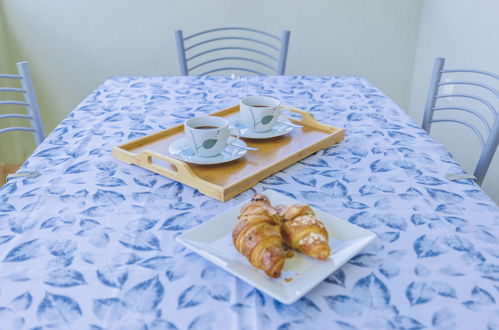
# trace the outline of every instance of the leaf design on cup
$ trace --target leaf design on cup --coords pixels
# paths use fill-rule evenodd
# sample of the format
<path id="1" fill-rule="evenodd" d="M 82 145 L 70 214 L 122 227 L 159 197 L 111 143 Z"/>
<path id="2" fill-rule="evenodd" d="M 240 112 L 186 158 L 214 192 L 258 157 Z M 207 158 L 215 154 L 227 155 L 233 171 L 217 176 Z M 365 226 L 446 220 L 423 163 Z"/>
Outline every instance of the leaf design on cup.
<path id="1" fill-rule="evenodd" d="M 205 149 L 210 149 L 217 143 L 217 139 L 208 139 L 204 141 L 203 144 L 202 144 Z"/>
<path id="2" fill-rule="evenodd" d="M 267 125 L 268 124 L 273 120 L 274 116 L 272 115 L 267 115 L 261 118 L 261 122 L 263 125 Z"/>

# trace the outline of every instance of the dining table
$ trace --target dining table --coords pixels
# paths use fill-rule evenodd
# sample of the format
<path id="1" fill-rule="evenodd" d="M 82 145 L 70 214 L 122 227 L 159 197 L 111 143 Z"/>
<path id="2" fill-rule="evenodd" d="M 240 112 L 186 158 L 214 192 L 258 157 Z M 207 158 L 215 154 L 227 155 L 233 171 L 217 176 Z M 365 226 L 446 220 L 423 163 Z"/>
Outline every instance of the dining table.
<path id="1" fill-rule="evenodd" d="M 499 208 L 471 178 L 448 180 L 445 175 L 465 173 L 445 147 L 435 141 L 406 113 L 379 89 L 362 77 L 338 76 L 159 76 L 155 77 L 114 77 L 106 80 L 67 115 L 36 149 L 19 171 L 37 174 L 12 177 L 0 190 L 0 329 L 279 329 L 499 329 Z M 113 158 L 111 151 L 116 146 L 237 104 L 248 95 L 272 96 L 286 105 L 308 111 L 317 121 L 345 129 L 345 138 L 341 142 L 321 150 L 262 180 L 254 186 L 225 202 L 208 197 L 195 189 L 145 169 Z M 278 192 L 375 233 L 377 238 L 294 304 L 283 304 L 224 270 L 177 242 L 176 237 L 260 193 L 271 190 Z"/>

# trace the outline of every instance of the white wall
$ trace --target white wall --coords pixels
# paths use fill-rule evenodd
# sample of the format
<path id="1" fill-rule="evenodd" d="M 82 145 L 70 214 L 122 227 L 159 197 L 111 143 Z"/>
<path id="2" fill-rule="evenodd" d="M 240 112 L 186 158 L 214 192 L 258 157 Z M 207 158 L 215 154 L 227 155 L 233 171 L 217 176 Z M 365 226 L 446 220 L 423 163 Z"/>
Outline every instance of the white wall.
<path id="1" fill-rule="evenodd" d="M 465 0 L 425 0 L 421 17 L 421 25 L 412 84 L 412 95 L 409 110 L 409 114 L 420 124 L 424 110 L 424 105 L 434 60 L 437 56 L 446 58 L 446 67 L 475 68 L 499 73 L 499 0 L 477 0 L 473 1 Z M 472 173 L 478 157 L 479 145 L 473 134 L 466 128 L 451 124 L 432 125 L 431 135 L 439 142 L 445 145 L 461 165 L 468 171 Z M 499 203 L 499 151 L 495 156 L 482 188 Z"/>

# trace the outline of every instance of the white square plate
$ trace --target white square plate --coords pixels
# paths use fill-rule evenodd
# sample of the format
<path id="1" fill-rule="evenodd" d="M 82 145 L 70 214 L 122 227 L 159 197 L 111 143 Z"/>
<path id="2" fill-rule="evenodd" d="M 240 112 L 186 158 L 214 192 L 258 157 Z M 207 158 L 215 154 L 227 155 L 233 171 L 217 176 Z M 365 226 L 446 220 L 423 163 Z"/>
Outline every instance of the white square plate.
<path id="1" fill-rule="evenodd" d="M 208 221 L 178 236 L 177 241 L 234 275 L 284 304 L 290 304 L 295 302 L 358 253 L 376 237 L 375 233 L 362 228 L 317 209 L 313 209 L 317 216 L 324 224 L 329 234 L 329 242 L 332 252 L 328 260 L 320 261 L 309 257 L 297 251 L 293 251 L 294 257 L 286 259 L 281 277 L 276 279 L 269 278 L 260 270 L 252 266 L 246 258 L 237 251 L 232 242 L 232 229 L 236 223 L 242 206 L 249 202 L 249 200 L 236 206 Z M 284 204 L 290 205 L 300 202 L 287 196 L 272 190 L 267 190 L 263 193 L 267 195 L 273 205 Z"/>

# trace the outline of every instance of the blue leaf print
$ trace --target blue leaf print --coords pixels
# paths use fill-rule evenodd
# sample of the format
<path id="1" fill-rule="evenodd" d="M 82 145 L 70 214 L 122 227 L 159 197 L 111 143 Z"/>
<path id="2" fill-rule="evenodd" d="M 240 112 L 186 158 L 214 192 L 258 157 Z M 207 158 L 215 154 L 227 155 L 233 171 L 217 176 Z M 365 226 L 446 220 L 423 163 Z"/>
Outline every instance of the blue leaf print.
<path id="1" fill-rule="evenodd" d="M 177 199 L 182 194 L 183 190 L 184 190 L 183 185 L 178 182 L 174 181 L 174 182 L 169 183 L 162 186 L 153 192 L 161 196 L 162 199 Z"/>
<path id="2" fill-rule="evenodd" d="M 154 319 L 150 324 L 148 329 L 151 330 L 178 330 L 178 328 L 172 323 L 168 321 L 160 319 Z"/>
<path id="3" fill-rule="evenodd" d="M 389 198 L 383 198 L 375 202 L 374 206 L 378 209 L 382 210 L 386 210 L 391 208 L 391 203 Z"/>
<path id="4" fill-rule="evenodd" d="M 336 198 L 341 198 L 348 194 L 346 193 L 348 192 L 346 186 L 341 183 L 337 180 L 326 184 L 321 187 L 321 191 L 322 191 L 330 195 L 331 197 Z"/>
<path id="5" fill-rule="evenodd" d="M 475 286 L 471 292 L 473 300 L 481 304 L 489 305 L 491 304 L 495 304 L 495 300 L 491 294 L 485 290 L 479 287 Z"/>
<path id="6" fill-rule="evenodd" d="M 126 184 L 122 179 L 113 177 L 103 177 L 96 180 L 99 182 L 95 184 L 103 187 L 114 187 L 125 186 Z"/>
<path id="7" fill-rule="evenodd" d="M 298 300 L 298 301 L 291 305 L 286 305 L 282 304 L 276 300 L 274 300 L 274 306 L 277 311 L 282 317 L 294 319 L 298 318 L 315 319 L 319 315 L 321 311 L 319 307 L 305 296 Z"/>
<path id="8" fill-rule="evenodd" d="M 433 317 L 432 318 L 432 324 L 435 328 L 440 329 L 457 329 L 457 325 L 455 321 L 455 317 L 453 313 L 449 310 L 445 308 L 434 313 Z"/>
<path id="9" fill-rule="evenodd" d="M 356 209 L 365 209 L 369 207 L 369 206 L 365 204 L 360 202 L 349 201 L 343 204 L 343 206 L 347 208 Z"/>
<path id="10" fill-rule="evenodd" d="M 352 216 L 348 219 L 349 222 L 357 225 L 366 229 L 370 229 L 378 227 L 380 224 L 380 222 L 378 218 L 373 216 L 367 211 L 362 211 L 364 212 L 357 213 Z"/>
<path id="11" fill-rule="evenodd" d="M 394 324 L 396 325 L 397 329 L 418 330 L 422 329 L 426 327 L 418 321 L 412 318 L 405 316 L 397 315 L 394 320 Z"/>
<path id="12" fill-rule="evenodd" d="M 457 269 L 452 265 L 447 265 L 440 268 L 439 272 L 442 274 L 455 277 L 462 276 L 466 275 L 462 271 Z"/>
<path id="13" fill-rule="evenodd" d="M 139 175 L 141 176 L 134 177 L 134 182 L 138 185 L 145 187 L 152 188 L 157 182 L 157 175 Z"/>
<path id="14" fill-rule="evenodd" d="M 317 181 L 315 177 L 311 175 L 295 175 L 297 176 L 292 176 L 292 179 L 298 183 L 305 186 L 315 187 L 317 183 Z"/>
<path id="15" fill-rule="evenodd" d="M 111 287 L 117 288 L 121 288 L 128 279 L 128 272 L 125 267 L 121 267 L 113 266 L 115 267 L 107 266 L 107 267 L 96 271 L 97 277 L 102 284 Z"/>
<path id="16" fill-rule="evenodd" d="M 368 306 L 372 308 L 384 308 L 389 304 L 390 300 L 390 294 L 385 284 L 378 278 L 372 273 L 369 276 L 359 279 L 355 284 L 352 290 L 352 297 L 356 299 L 360 303 L 364 305 Z"/>
<path id="17" fill-rule="evenodd" d="M 212 286 L 211 284 L 209 291 L 211 298 L 216 300 L 223 301 L 229 301 L 230 299 L 231 292 L 229 288 L 225 285 L 219 284 L 213 284 Z"/>
<path id="18" fill-rule="evenodd" d="M 171 257 L 165 256 L 156 256 L 145 260 L 139 263 L 139 267 L 140 266 L 147 268 L 156 270 L 160 270 L 166 268 L 168 264 L 168 260 L 171 260 Z"/>
<path id="19" fill-rule="evenodd" d="M 440 217 L 436 215 L 430 214 L 432 215 L 414 214 L 411 217 L 411 222 L 415 225 L 417 226 L 425 224 L 430 221 L 435 221 L 440 219 Z"/>
<path id="20" fill-rule="evenodd" d="M 31 295 L 28 291 L 16 297 L 10 302 L 9 307 L 11 309 L 15 311 L 19 311 L 26 310 L 30 307 L 33 299 Z"/>
<path id="21" fill-rule="evenodd" d="M 188 327 L 188 330 L 205 330 L 212 329 L 211 324 L 215 321 L 215 317 L 213 313 L 207 313 L 198 316 L 192 321 L 191 322 Z"/>
<path id="22" fill-rule="evenodd" d="M 324 281 L 331 284 L 335 284 L 340 286 L 345 287 L 345 275 L 344 271 L 340 268 L 328 277 Z"/>
<path id="23" fill-rule="evenodd" d="M 363 312 L 364 308 L 360 302 L 355 299 L 348 296 L 342 295 L 338 295 L 334 296 L 326 296 L 325 298 L 327 303 L 330 308 L 338 314 L 344 317 L 357 317 L 361 316 L 362 312 Z"/>
<path id="24" fill-rule="evenodd" d="M 440 185 L 445 183 L 445 181 L 439 179 L 434 177 L 420 175 L 415 178 L 415 181 L 420 184 L 429 185 Z"/>
<path id="25" fill-rule="evenodd" d="M 411 282 L 406 289 L 406 296 L 412 306 L 426 303 L 430 301 L 435 298 L 436 294 L 434 289 L 430 286 L 423 282 Z"/>
<path id="26" fill-rule="evenodd" d="M 97 318 L 104 321 L 106 320 L 113 321 L 120 320 L 125 313 L 126 312 L 125 308 L 125 304 L 117 298 L 110 298 L 106 299 L 93 299 L 93 311 Z"/>
<path id="27" fill-rule="evenodd" d="M 280 325 L 277 329 L 278 330 L 297 330 L 304 329 L 305 320 L 295 320 L 294 321 L 286 322 Z"/>
<path id="28" fill-rule="evenodd" d="M 273 188 L 269 188 L 269 190 L 277 191 L 275 192 L 281 193 L 291 198 L 296 199 L 296 197 L 293 193 L 279 189 Z M 265 188 L 264 190 L 266 190 Z"/>
<path id="29" fill-rule="evenodd" d="M 15 211 L 15 207 L 13 205 L 6 203 L 0 203 L 0 212 L 8 212 Z"/>
<path id="30" fill-rule="evenodd" d="M 378 234 L 378 238 L 382 240 L 383 241 L 391 243 L 396 241 L 398 240 L 400 236 L 400 232 L 383 232 L 385 233 Z"/>
<path id="31" fill-rule="evenodd" d="M 273 176 L 268 177 L 260 182 L 264 183 L 262 184 L 275 185 L 280 185 L 289 183 L 282 178 L 276 175 L 271 175 Z"/>
<path id="32" fill-rule="evenodd" d="M 58 268 L 60 269 L 55 269 L 51 271 L 47 274 L 47 280 L 44 281 L 45 284 L 56 287 L 61 287 L 63 288 L 76 286 L 86 284 L 85 280 L 82 273 L 76 270 L 72 269 L 62 268 Z"/>
<path id="33" fill-rule="evenodd" d="M 383 160 L 380 159 L 375 161 L 370 164 L 370 168 L 373 173 L 386 172 L 394 169 L 395 167 L 391 164 L 393 163 Z"/>
<path id="34" fill-rule="evenodd" d="M 192 204 L 183 202 L 177 202 L 170 204 L 169 208 L 175 210 L 185 211 L 188 210 L 193 209 L 194 207 Z"/>
<path id="35" fill-rule="evenodd" d="M 59 151 L 63 148 L 61 147 L 56 147 L 52 148 L 49 148 L 41 151 L 35 154 L 35 156 L 40 157 L 48 158 L 49 157 L 55 157 L 59 155 L 60 154 Z"/>
<path id="36" fill-rule="evenodd" d="M 455 250 L 463 252 L 470 252 L 474 250 L 474 246 L 473 243 L 466 239 L 457 235 L 449 235 L 451 236 L 447 236 L 443 237 L 443 239 L 444 243 Z"/>
<path id="37" fill-rule="evenodd" d="M 62 327 L 69 327 L 69 325 L 82 315 L 80 307 L 75 300 L 67 296 L 52 294 L 46 291 L 44 299 L 40 303 L 37 310 L 37 316 L 39 321 L 49 325 L 56 325 Z"/>
<path id="38" fill-rule="evenodd" d="M 3 235 L 1 236 L 0 237 L 0 245 L 4 244 L 10 241 L 14 236 L 10 235 Z"/>
<path id="39" fill-rule="evenodd" d="M 22 243 L 14 248 L 8 253 L 3 262 L 20 262 L 28 260 L 34 258 L 41 256 L 41 249 L 42 243 L 38 239 L 34 239 L 29 241 Z"/>
<path id="40" fill-rule="evenodd" d="M 119 241 L 123 246 L 140 251 L 160 250 L 160 243 L 158 238 L 154 235 L 149 232 L 145 231 L 136 231 L 136 232 L 124 234 Z"/>
<path id="41" fill-rule="evenodd" d="M 199 218 L 190 212 L 185 212 L 178 214 L 167 219 L 163 223 L 159 230 L 166 230 L 171 231 L 184 230 L 192 228 L 200 223 Z"/>
<path id="42" fill-rule="evenodd" d="M 437 294 L 444 297 L 457 298 L 457 295 L 455 289 L 447 283 L 442 281 L 433 281 L 431 284 L 432 288 L 436 291 Z"/>
<path id="43" fill-rule="evenodd" d="M 152 312 L 158 305 L 162 301 L 164 293 L 164 289 L 163 286 L 159 280 L 159 275 L 136 285 L 126 292 L 123 300 L 127 307 L 137 312 L 144 313 Z"/>
<path id="44" fill-rule="evenodd" d="M 252 301 L 256 302 L 257 305 L 261 306 L 265 306 L 266 302 L 265 300 L 265 296 L 257 289 L 253 289 L 246 295 L 245 300 L 245 302 L 249 300 Z"/>
<path id="45" fill-rule="evenodd" d="M 335 321 L 337 328 L 341 330 L 357 330 L 357 328 L 349 323 L 341 321 Z"/>
<path id="46" fill-rule="evenodd" d="M 168 261 L 167 270 L 165 273 L 166 277 L 170 280 L 168 281 L 174 281 L 184 277 L 187 273 L 188 269 L 184 263 L 179 263 L 174 260 L 171 259 Z"/>
<path id="47" fill-rule="evenodd" d="M 405 219 L 400 216 L 393 214 L 386 214 L 381 218 L 385 225 L 393 229 L 396 229 L 401 231 L 405 231 L 407 228 L 407 222 Z"/>
<path id="48" fill-rule="evenodd" d="M 458 194 L 454 193 L 444 190 L 440 189 L 436 189 L 426 188 L 427 191 L 430 196 L 434 199 L 440 202 L 449 202 L 458 203 L 462 202 L 463 198 L 463 197 Z"/>
<path id="49" fill-rule="evenodd" d="M 140 218 L 139 219 L 133 220 L 128 223 L 126 227 L 128 231 L 149 230 L 153 228 L 159 220 L 158 219 Z"/>
<path id="50" fill-rule="evenodd" d="M 94 206 L 87 209 L 81 212 L 84 215 L 91 217 L 95 217 L 97 218 L 106 216 L 107 214 L 112 212 L 115 211 L 115 207 L 104 205 L 100 205 L 102 206 Z"/>
<path id="51" fill-rule="evenodd" d="M 90 170 L 90 166 L 89 161 L 83 161 L 69 167 L 65 170 L 64 174 L 76 174 L 86 172 Z"/>
<path id="52" fill-rule="evenodd" d="M 77 247 L 77 243 L 72 240 L 55 240 L 48 243 L 47 242 L 47 247 L 50 253 L 55 256 L 68 256 L 72 254 L 76 251 Z"/>
<path id="53" fill-rule="evenodd" d="M 113 265 L 120 266 L 125 265 L 129 265 L 134 264 L 141 260 L 139 256 L 134 253 L 121 253 L 113 257 L 112 261 Z"/>
<path id="54" fill-rule="evenodd" d="M 311 203 L 315 204 L 326 203 L 330 199 L 330 195 L 321 192 L 313 191 L 301 191 L 301 195 L 308 201 Z"/>
<path id="55" fill-rule="evenodd" d="M 487 243 L 494 244 L 498 244 L 498 239 L 491 233 L 485 230 L 479 229 L 478 229 L 474 231 L 474 236 L 480 240 Z"/>
<path id="56" fill-rule="evenodd" d="M 425 235 L 423 235 L 414 241 L 413 246 L 414 250 L 419 258 L 435 257 L 445 253 L 449 250 L 439 241 L 441 241 L 439 237 L 432 237 Z"/>
<path id="57" fill-rule="evenodd" d="M 125 201 L 125 197 L 121 194 L 113 191 L 108 190 L 104 190 L 98 189 L 96 193 L 93 196 L 93 201 L 97 204 L 111 206 L 119 204 Z"/>
<path id="58" fill-rule="evenodd" d="M 396 266 L 398 265 L 394 263 L 384 263 L 380 265 L 379 269 L 380 273 L 386 277 L 386 278 L 390 279 L 398 275 L 399 275 L 400 271 L 401 271 L 400 267 Z"/>
<path id="59" fill-rule="evenodd" d="M 192 285 L 181 293 L 178 299 L 178 303 L 177 307 L 178 309 L 183 308 L 187 308 L 195 306 L 205 302 L 209 298 L 210 292 L 206 287 L 197 285 Z"/>
<path id="60" fill-rule="evenodd" d="M 348 263 L 352 264 L 357 266 L 370 268 L 375 267 L 380 263 L 381 259 L 377 255 L 369 253 L 360 253 L 352 258 Z"/>

